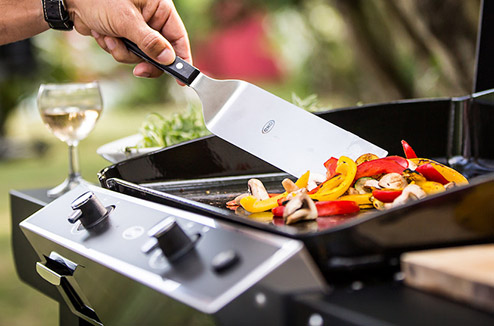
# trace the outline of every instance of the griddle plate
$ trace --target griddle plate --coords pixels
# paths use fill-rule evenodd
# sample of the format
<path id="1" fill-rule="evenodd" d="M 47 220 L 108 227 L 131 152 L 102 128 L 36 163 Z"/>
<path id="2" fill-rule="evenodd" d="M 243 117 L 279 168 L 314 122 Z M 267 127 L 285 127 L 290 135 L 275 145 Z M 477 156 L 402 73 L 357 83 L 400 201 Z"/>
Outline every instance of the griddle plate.
<path id="1" fill-rule="evenodd" d="M 321 217 L 313 221 L 305 221 L 286 226 L 281 218 L 273 218 L 272 212 L 251 213 L 240 207 L 233 210 L 227 207 L 226 203 L 241 194 L 248 192 L 247 181 L 252 178 L 257 178 L 262 181 L 269 193 L 283 193 L 282 180 L 289 177 L 295 181 L 291 176 L 285 173 L 274 173 L 276 174 L 240 176 L 170 182 L 141 184 L 141 186 L 163 193 L 184 198 L 188 200 L 208 205 L 225 211 L 225 214 L 234 214 L 237 219 L 245 219 L 265 224 L 273 225 L 279 228 L 289 227 L 299 232 L 311 232 L 324 230 L 341 224 L 351 220 L 356 217 L 375 212 L 375 210 L 362 211 L 358 214 L 350 214 L 343 216 L 339 216 Z"/>

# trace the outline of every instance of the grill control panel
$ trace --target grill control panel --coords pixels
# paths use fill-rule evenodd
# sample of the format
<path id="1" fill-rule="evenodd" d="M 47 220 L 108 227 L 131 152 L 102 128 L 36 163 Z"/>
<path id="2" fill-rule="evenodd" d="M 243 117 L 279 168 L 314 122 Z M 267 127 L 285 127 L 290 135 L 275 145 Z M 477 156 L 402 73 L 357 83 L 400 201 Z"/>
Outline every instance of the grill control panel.
<path id="1" fill-rule="evenodd" d="M 82 288 L 94 286 L 95 278 L 108 280 L 109 293 L 116 288 L 111 279 L 119 279 L 127 287 L 139 285 L 158 292 L 202 311 L 217 311 L 249 289 L 287 267 L 296 269 L 290 279 L 285 277 L 274 278 L 270 285 L 283 287 L 286 279 L 288 288 L 325 288 L 324 282 L 301 242 L 267 233 L 171 207 L 150 202 L 97 187 L 80 186 L 57 199 L 21 223 L 21 228 L 41 258 L 51 257 L 54 253 L 78 265 L 72 276 Z M 101 281 L 101 287 L 107 286 Z"/>

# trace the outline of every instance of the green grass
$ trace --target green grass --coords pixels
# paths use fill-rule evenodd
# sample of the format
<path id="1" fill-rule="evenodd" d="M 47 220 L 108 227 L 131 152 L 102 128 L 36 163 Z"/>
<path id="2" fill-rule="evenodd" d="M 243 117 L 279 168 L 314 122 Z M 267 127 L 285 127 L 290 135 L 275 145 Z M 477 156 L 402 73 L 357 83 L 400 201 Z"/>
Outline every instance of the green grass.
<path id="1" fill-rule="evenodd" d="M 48 150 L 43 157 L 5 161 L 0 161 L 0 313 L 0 325 L 18 326 L 58 325 L 58 310 L 57 303 L 20 281 L 15 272 L 10 239 L 10 221 L 9 190 L 13 189 L 18 190 L 37 188 L 49 188 L 63 181 L 67 172 L 67 152 L 66 145 L 52 136 L 42 124 L 41 119 L 35 114 L 30 114 L 19 112 L 9 120 L 9 135 L 15 139 L 30 142 L 37 140 L 46 141 L 50 146 Z M 147 112 L 153 111 L 166 112 L 171 110 L 159 107 L 146 109 L 104 112 L 94 131 L 84 140 L 80 144 L 80 162 L 83 177 L 90 182 L 97 183 L 97 172 L 111 164 L 96 154 L 96 149 L 100 146 L 113 140 L 136 133 Z"/>

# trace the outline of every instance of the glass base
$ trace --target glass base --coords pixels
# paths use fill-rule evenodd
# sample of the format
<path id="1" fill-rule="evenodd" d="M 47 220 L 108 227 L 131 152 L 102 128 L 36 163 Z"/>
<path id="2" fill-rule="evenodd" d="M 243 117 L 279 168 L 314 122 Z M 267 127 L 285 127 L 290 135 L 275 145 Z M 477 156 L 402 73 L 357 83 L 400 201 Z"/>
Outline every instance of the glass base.
<path id="1" fill-rule="evenodd" d="M 485 174 L 494 172 L 494 166 L 484 161 L 480 161 L 472 159 L 467 159 L 461 156 L 457 156 L 452 158 L 448 160 L 449 165 L 456 170 L 463 174 L 465 177 L 470 178 Z"/>
<path id="2" fill-rule="evenodd" d="M 73 175 L 75 176 L 70 176 L 64 180 L 61 184 L 47 191 L 47 193 L 48 197 L 52 198 L 56 198 L 71 190 L 77 186 L 83 184 L 88 185 L 92 184 L 91 183 L 83 179 L 82 176 L 78 175 Z"/>

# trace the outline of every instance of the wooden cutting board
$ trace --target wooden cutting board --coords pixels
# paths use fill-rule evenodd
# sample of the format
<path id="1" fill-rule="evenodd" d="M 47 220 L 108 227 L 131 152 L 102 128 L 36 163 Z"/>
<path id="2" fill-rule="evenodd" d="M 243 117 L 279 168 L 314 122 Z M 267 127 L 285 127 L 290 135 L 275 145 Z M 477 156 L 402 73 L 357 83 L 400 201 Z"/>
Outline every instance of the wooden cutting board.
<path id="1" fill-rule="evenodd" d="M 405 253 L 401 258 L 401 262 L 406 284 L 419 289 L 446 296 L 450 298 L 464 302 L 487 311 L 494 312 L 494 243 L 493 244 L 479 245 Z"/>

